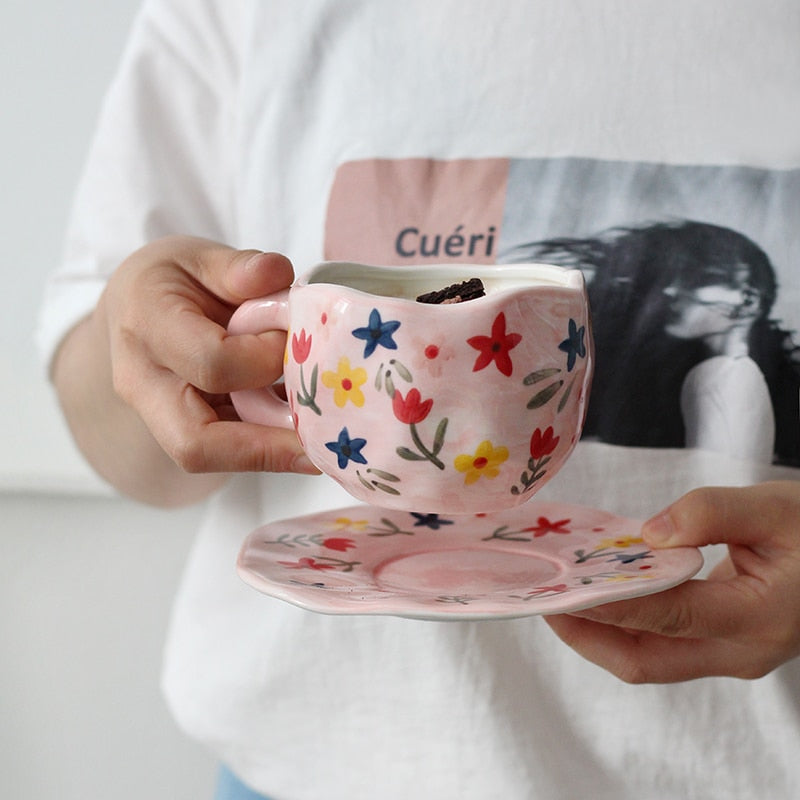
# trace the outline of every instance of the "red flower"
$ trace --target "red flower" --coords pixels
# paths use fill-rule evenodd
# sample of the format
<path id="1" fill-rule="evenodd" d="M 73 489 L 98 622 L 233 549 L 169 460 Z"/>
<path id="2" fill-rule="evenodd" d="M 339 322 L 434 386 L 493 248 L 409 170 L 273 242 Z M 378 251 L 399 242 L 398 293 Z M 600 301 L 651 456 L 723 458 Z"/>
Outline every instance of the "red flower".
<path id="1" fill-rule="evenodd" d="M 312 342 L 312 336 L 307 336 L 305 330 L 302 329 L 299 337 L 295 334 L 292 335 L 292 351 L 295 361 L 299 364 L 304 363 L 309 356 Z"/>
<path id="2" fill-rule="evenodd" d="M 332 537 L 323 540 L 322 545 L 329 549 L 344 552 L 351 548 L 355 547 L 356 543 L 350 538 Z"/>
<path id="3" fill-rule="evenodd" d="M 302 569 L 306 568 L 316 570 L 324 570 L 335 569 L 335 564 L 318 563 L 314 558 L 304 557 L 295 562 L 278 561 L 278 563 L 283 566 L 290 569 Z"/>
<path id="4" fill-rule="evenodd" d="M 560 437 L 554 436 L 554 432 L 551 425 L 542 433 L 541 429 L 537 428 L 532 435 L 530 442 L 530 450 L 532 458 L 536 460 L 552 453 L 555 449 L 559 442 Z"/>
<path id="5" fill-rule="evenodd" d="M 421 422 L 428 416 L 433 404 L 433 398 L 422 401 L 420 391 L 415 388 L 411 388 L 404 399 L 400 392 L 396 390 L 392 400 L 393 410 L 395 415 L 398 420 L 406 424 L 413 424 Z"/>
<path id="6" fill-rule="evenodd" d="M 530 596 L 539 596 L 547 594 L 558 594 L 566 592 L 569 588 L 565 583 L 555 585 L 538 587 L 527 594 Z"/>
<path id="7" fill-rule="evenodd" d="M 493 323 L 490 336 L 475 336 L 468 339 L 467 343 L 472 347 L 480 351 L 473 368 L 473 372 L 481 370 L 494 361 L 499 371 L 506 376 L 511 376 L 513 367 L 509 353 L 521 340 L 522 336 L 517 333 L 506 333 L 506 320 L 504 312 L 500 312 Z"/>
<path id="8" fill-rule="evenodd" d="M 571 519 L 564 519 L 552 522 L 542 516 L 538 518 L 536 526 L 532 526 L 524 529 L 525 532 L 530 532 L 534 533 L 534 539 L 550 533 L 567 534 L 571 533 L 570 529 L 565 529 L 564 526 L 570 523 Z"/>

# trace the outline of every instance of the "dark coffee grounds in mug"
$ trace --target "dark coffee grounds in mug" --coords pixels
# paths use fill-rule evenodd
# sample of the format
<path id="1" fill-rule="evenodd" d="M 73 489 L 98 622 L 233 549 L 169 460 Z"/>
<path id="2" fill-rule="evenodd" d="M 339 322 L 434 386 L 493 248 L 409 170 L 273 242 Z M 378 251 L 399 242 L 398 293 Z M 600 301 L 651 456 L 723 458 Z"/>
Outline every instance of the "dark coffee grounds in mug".
<path id="1" fill-rule="evenodd" d="M 445 288 L 420 295 L 416 299 L 417 302 L 432 304 L 448 304 L 464 302 L 485 296 L 485 291 L 482 281 L 478 278 L 472 278 L 463 282 L 445 287 Z"/>

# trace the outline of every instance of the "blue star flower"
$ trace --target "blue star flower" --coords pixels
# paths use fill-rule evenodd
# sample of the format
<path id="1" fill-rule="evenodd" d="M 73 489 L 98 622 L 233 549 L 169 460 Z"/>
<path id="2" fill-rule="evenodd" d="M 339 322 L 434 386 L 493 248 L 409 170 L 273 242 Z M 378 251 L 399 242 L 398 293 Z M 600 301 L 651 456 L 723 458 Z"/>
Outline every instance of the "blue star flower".
<path id="1" fill-rule="evenodd" d="M 360 451 L 366 444 L 366 439 L 360 438 L 351 439 L 345 426 L 339 434 L 336 442 L 329 442 L 325 445 L 328 449 L 337 454 L 339 469 L 345 469 L 349 461 L 365 464 L 368 463 Z"/>
<path id="2" fill-rule="evenodd" d="M 578 328 L 576 323 L 573 319 L 569 319 L 569 331 L 568 338 L 563 341 L 558 345 L 559 349 L 567 354 L 567 367 L 569 373 L 574 367 L 577 356 L 584 358 L 586 355 L 586 348 L 584 340 L 585 332 L 585 325 Z"/>
<path id="3" fill-rule="evenodd" d="M 617 561 L 623 564 L 630 564 L 640 560 L 653 558 L 650 550 L 633 553 L 615 553 L 608 561 L 610 562 Z"/>
<path id="4" fill-rule="evenodd" d="M 452 520 L 442 519 L 435 513 L 422 514 L 422 513 L 411 512 L 411 515 L 418 520 L 414 523 L 414 527 L 427 527 L 433 530 L 437 530 L 443 525 L 449 525 L 454 524 Z"/>
<path id="5" fill-rule="evenodd" d="M 364 358 L 369 357 L 375 350 L 378 344 L 388 349 L 397 349 L 397 345 L 392 338 L 392 334 L 400 327 L 400 321 L 391 321 L 383 322 L 378 309 L 374 309 L 370 312 L 368 326 L 353 330 L 352 333 L 356 338 L 365 340 Z"/>

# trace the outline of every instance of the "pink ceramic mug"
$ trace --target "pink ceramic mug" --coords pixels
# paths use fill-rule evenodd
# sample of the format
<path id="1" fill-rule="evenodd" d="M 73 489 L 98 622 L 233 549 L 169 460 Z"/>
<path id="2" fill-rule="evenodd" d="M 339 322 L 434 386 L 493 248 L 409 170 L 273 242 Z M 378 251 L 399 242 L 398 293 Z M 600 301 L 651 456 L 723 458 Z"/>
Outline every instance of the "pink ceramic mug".
<path id="1" fill-rule="evenodd" d="M 582 273 L 544 264 L 381 267 L 333 262 L 320 264 L 295 282 L 289 291 L 244 303 L 231 318 L 229 332 L 239 334 L 279 329 L 288 331 L 284 378 L 288 401 L 281 400 L 271 387 L 233 393 L 233 402 L 242 419 L 273 426 L 294 427 L 311 461 L 357 498 L 373 505 L 418 512 L 456 514 L 494 511 L 524 503 L 555 474 L 574 448 L 583 426 L 592 373 L 593 353 L 588 304 Z M 477 276 L 483 281 L 485 296 L 463 302 L 439 305 L 417 302 L 415 297 Z"/>

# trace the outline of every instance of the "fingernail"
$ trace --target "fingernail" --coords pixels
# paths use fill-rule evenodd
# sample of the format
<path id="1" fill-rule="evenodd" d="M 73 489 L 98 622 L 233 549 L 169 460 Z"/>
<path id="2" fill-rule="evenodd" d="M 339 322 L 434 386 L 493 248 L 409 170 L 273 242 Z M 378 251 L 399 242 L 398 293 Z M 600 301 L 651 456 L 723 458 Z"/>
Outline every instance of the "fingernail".
<path id="1" fill-rule="evenodd" d="M 666 509 L 644 523 L 642 530 L 642 536 L 647 543 L 654 546 L 664 545 L 668 544 L 675 534 L 675 526 L 669 509 Z"/>
<path id="2" fill-rule="evenodd" d="M 249 255 L 244 261 L 242 265 L 243 270 L 247 273 L 251 273 L 255 270 L 260 268 L 260 264 L 262 257 L 266 254 L 262 251 L 258 251 Z"/>

